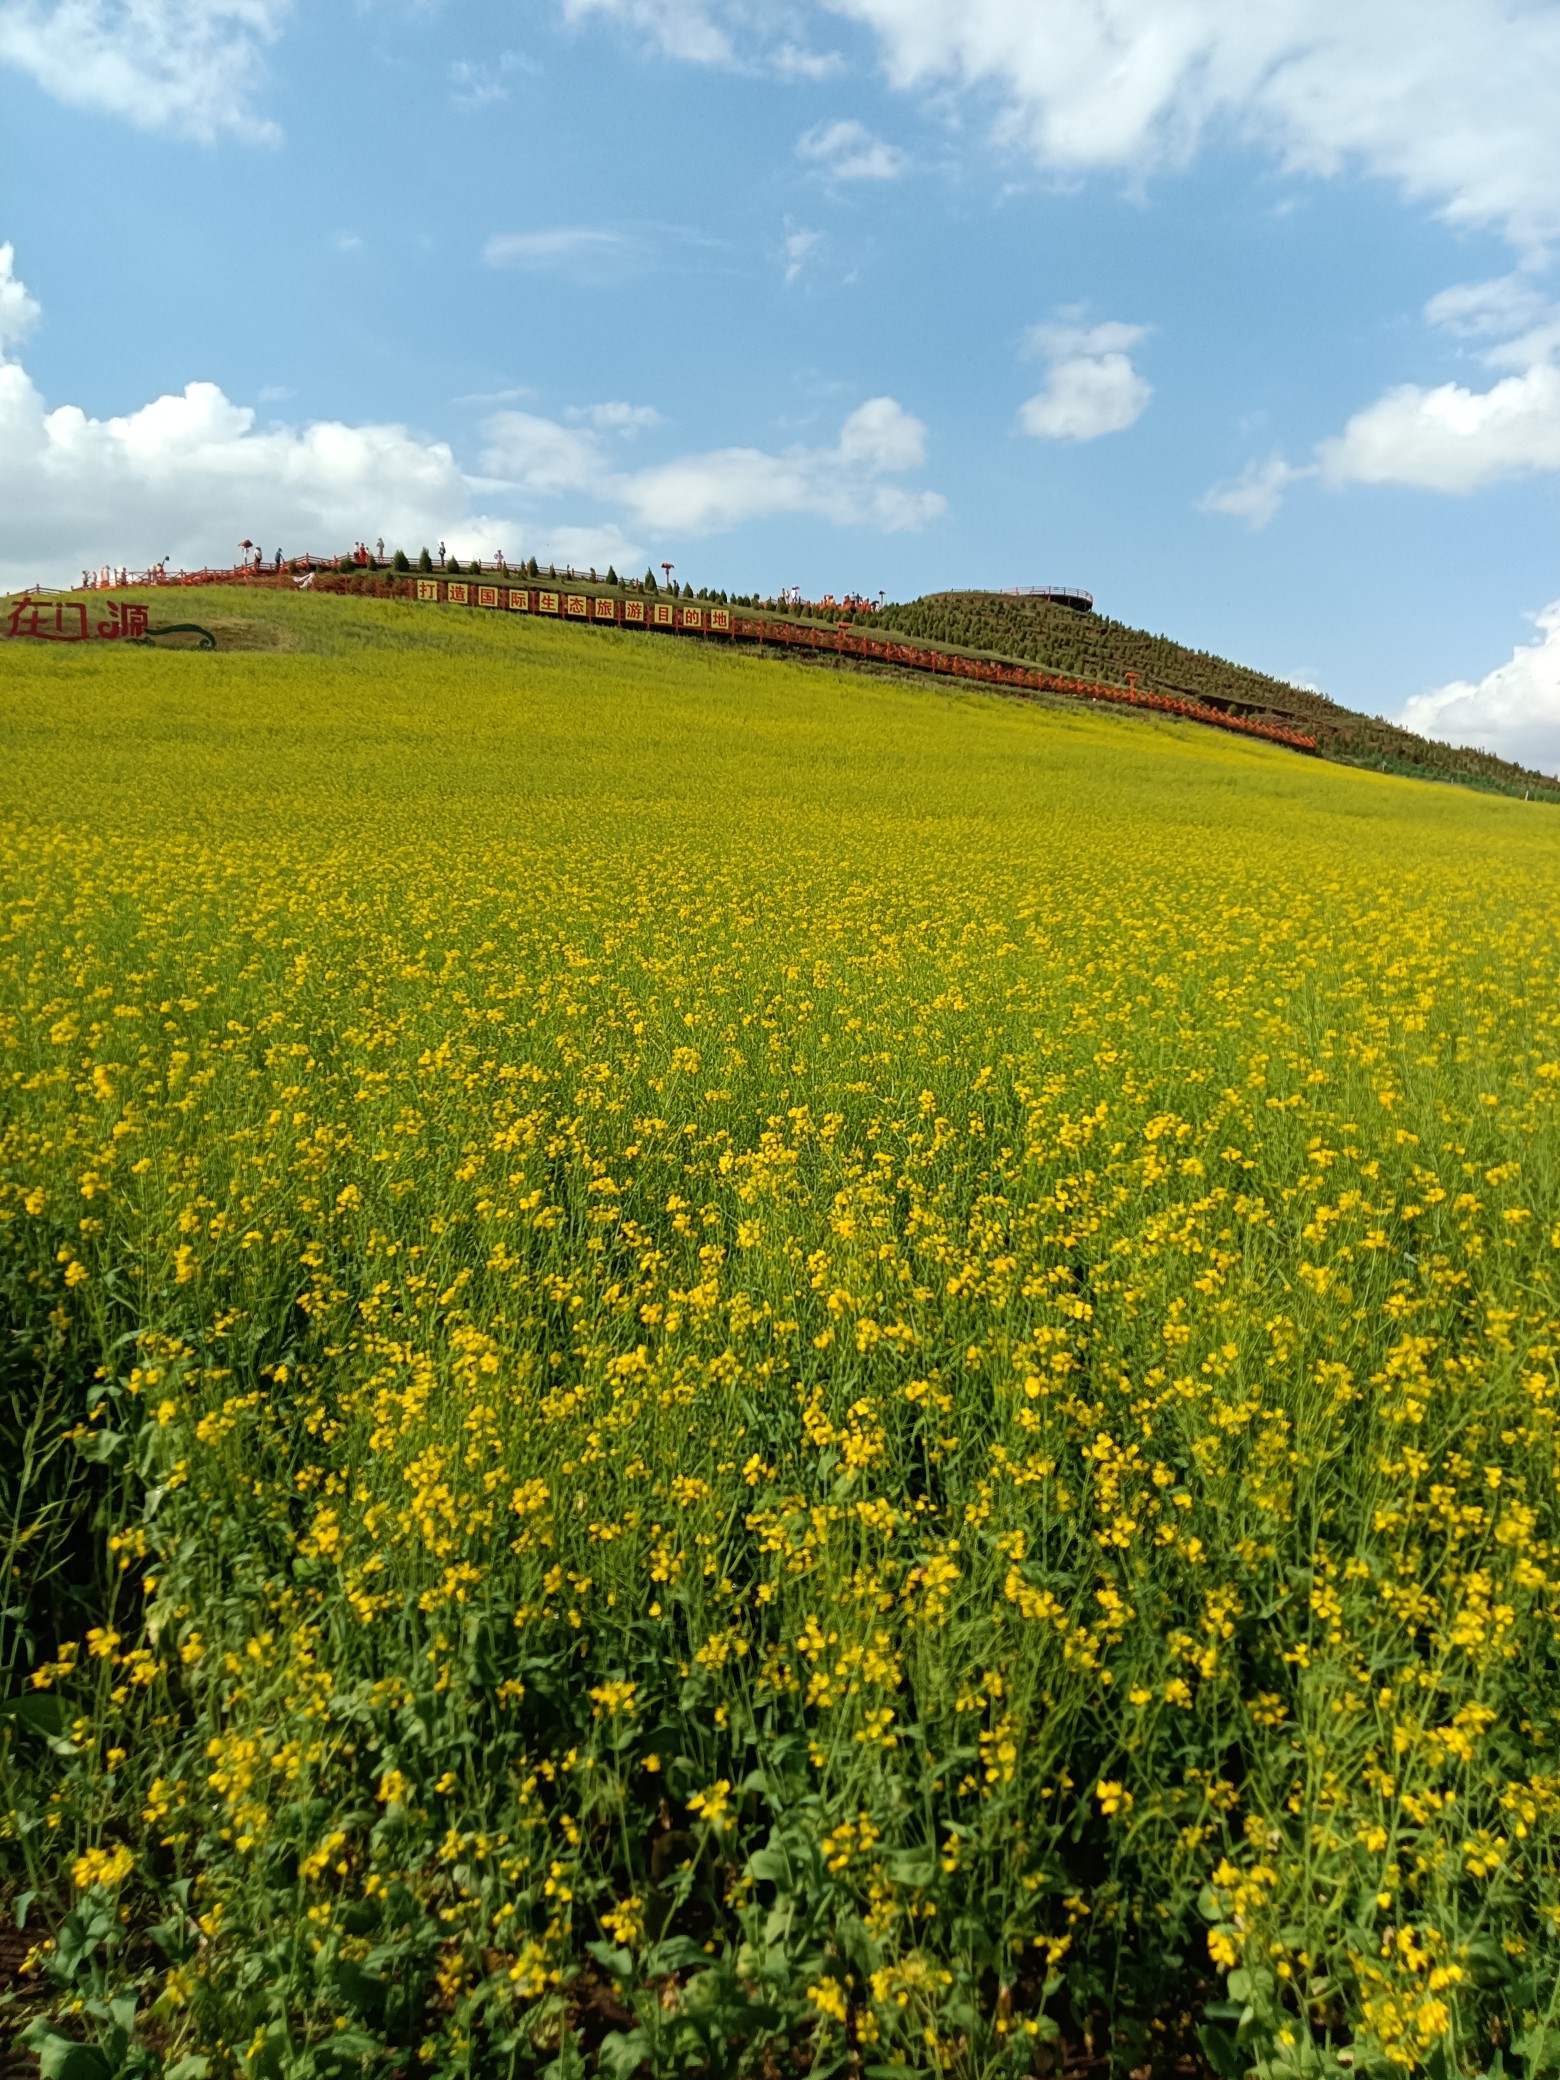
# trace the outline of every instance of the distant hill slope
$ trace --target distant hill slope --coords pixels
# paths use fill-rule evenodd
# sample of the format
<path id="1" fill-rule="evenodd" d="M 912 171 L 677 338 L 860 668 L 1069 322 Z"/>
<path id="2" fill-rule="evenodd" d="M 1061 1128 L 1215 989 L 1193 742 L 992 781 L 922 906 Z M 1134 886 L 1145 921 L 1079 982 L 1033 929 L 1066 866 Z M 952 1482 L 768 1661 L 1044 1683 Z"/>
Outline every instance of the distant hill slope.
<path id="1" fill-rule="evenodd" d="M 1037 663 L 1064 672 L 1119 681 L 1131 670 L 1149 689 L 1183 694 L 1254 719 L 1298 725 L 1317 736 L 1322 754 L 1337 761 L 1515 793 L 1542 791 L 1560 797 L 1560 781 L 1493 755 L 1429 740 L 1392 723 L 1354 713 L 1327 698 L 1202 651 L 1092 613 L 1087 614 L 1041 599 L 994 592 L 965 591 L 934 594 L 882 609 L 871 617 L 874 626 Z"/>

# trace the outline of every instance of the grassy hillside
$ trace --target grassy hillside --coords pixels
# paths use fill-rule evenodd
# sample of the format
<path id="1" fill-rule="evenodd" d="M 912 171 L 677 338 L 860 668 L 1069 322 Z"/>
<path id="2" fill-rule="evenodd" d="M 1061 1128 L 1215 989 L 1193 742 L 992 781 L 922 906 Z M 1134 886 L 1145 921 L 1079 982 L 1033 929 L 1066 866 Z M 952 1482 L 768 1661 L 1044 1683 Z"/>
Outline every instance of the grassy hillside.
<path id="1" fill-rule="evenodd" d="M 1348 770 L 1207 732 L 809 670 L 696 645 L 358 601 L 222 595 L 242 652 L 9 650 L 0 660 L 0 1464 L 2 1869 L 34 1960 L 8 1999 L 53 2076 L 305 2080 L 369 2073 L 669 2080 L 1087 2071 L 1299 2075 L 1545 2072 L 1560 1965 L 1560 1376 L 1560 822 L 1522 803 Z"/>
<path id="2" fill-rule="evenodd" d="M 1152 689 L 1187 694 L 1251 718 L 1297 725 L 1318 736 L 1325 756 L 1343 761 L 1520 794 L 1540 790 L 1560 795 L 1560 782 L 1490 754 L 1427 740 L 1392 723 L 1356 714 L 1316 693 L 1095 614 L 1084 614 L 1043 600 L 990 592 L 953 592 L 887 607 L 873 621 L 925 639 L 946 641 L 1040 663 L 1061 671 L 1120 681 L 1129 669 Z"/>

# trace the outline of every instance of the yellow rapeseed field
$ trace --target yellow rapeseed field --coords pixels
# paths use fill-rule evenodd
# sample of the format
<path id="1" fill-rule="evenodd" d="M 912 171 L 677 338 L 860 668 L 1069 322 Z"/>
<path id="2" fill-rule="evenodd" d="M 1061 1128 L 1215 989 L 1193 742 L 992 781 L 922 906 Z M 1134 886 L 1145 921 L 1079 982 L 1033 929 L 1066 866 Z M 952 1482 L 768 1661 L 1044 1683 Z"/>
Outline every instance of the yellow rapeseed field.
<path id="1" fill-rule="evenodd" d="M 458 613 L 299 599 L 276 655 L 10 654 L 0 661 L 7 811 L 0 829 L 0 1290 L 5 1312 L 5 1856 L 32 1951 L 18 2000 L 51 2075 L 607 2074 L 1041 2073 L 1089 2049 L 1124 2069 L 1537 2075 L 1560 2066 L 1560 1560 L 1555 1456 L 1560 1346 L 1560 818 L 1543 808 L 1345 771 L 1172 724 L 1045 710 L 625 636 L 468 624 Z"/>

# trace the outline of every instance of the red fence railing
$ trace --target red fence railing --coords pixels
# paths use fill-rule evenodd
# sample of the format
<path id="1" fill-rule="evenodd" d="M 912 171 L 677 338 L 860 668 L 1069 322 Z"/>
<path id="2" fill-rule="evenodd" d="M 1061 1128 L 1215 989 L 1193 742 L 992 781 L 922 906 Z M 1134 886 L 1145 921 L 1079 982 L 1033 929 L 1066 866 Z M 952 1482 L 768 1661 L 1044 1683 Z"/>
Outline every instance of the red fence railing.
<path id="1" fill-rule="evenodd" d="M 230 584 L 288 591 L 300 588 L 540 615 L 576 622 L 805 649 L 1023 692 L 1042 692 L 1171 716 L 1306 753 L 1316 753 L 1319 740 L 1308 732 L 1218 709 L 1193 697 L 1141 688 L 1132 672 L 1124 685 L 1072 676 L 1024 663 L 977 655 L 934 644 L 896 642 L 843 618 L 834 624 L 626 588 L 611 592 L 580 581 L 576 574 L 514 584 L 505 565 L 485 566 L 462 578 L 369 568 L 343 572 L 336 563 L 309 557 L 279 568 L 252 565 L 174 574 L 161 568 L 138 579 L 143 584 L 187 586 Z"/>
<path id="2" fill-rule="evenodd" d="M 1300 731 L 1235 715 L 1186 697 L 1161 694 L 1137 686 L 1134 674 L 1125 685 L 1068 676 L 1025 664 L 975 656 L 933 645 L 898 643 L 843 622 L 834 627 L 785 619 L 756 610 L 647 595 L 619 595 L 573 588 L 566 583 L 518 586 L 425 577 L 383 581 L 388 594 L 477 609 L 522 612 L 580 622 L 800 648 L 1021 691 L 1050 692 L 1099 703 L 1161 713 L 1311 754 L 1318 749 L 1316 737 Z M 347 579 L 343 589 L 361 590 L 360 582 Z M 338 589 L 323 573 L 320 588 Z"/>

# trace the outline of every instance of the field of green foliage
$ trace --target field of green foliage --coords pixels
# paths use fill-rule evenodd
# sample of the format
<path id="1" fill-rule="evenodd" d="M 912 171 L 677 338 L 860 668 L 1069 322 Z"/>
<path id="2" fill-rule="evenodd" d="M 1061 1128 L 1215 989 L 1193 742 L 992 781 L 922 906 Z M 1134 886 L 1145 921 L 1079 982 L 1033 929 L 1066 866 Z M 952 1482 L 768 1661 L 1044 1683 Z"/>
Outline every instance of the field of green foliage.
<path id="1" fill-rule="evenodd" d="M 1560 2067 L 1560 1291 L 1560 821 L 1539 806 L 1345 770 L 1167 722 L 1026 707 L 657 642 L 361 601 L 180 601 L 250 626 L 241 654 L 11 652 L 0 663 L 0 1498 L 8 1591 L 0 1616 L 0 1836 L 17 1951 L 4 2009 L 55 2080 L 383 2075 L 724 2076 L 1087 2073 L 1544 2075 Z"/>

